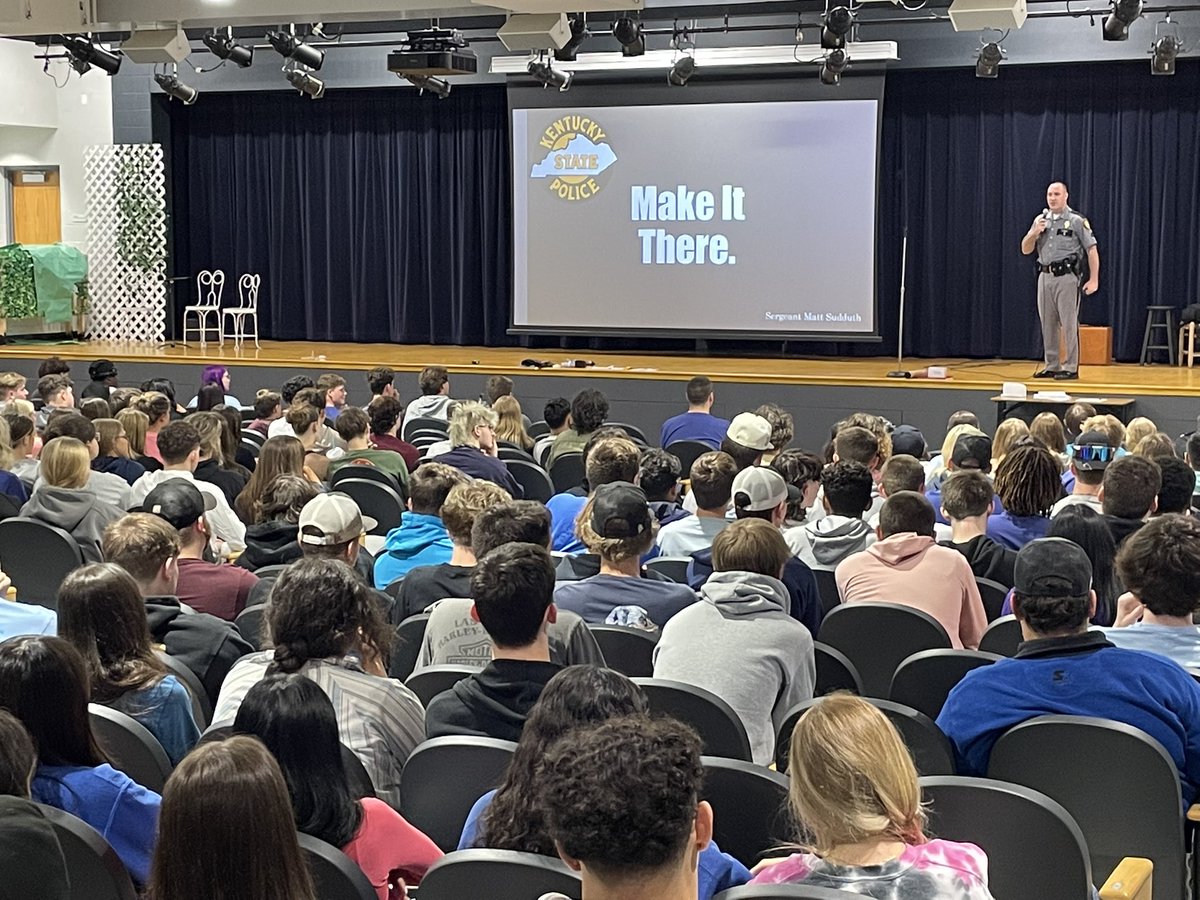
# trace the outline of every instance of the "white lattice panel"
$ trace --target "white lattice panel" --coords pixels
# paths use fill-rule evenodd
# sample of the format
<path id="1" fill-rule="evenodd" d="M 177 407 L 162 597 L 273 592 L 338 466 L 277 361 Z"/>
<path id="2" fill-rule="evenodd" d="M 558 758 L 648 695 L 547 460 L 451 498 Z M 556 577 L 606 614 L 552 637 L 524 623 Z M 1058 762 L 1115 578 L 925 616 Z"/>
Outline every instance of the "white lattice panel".
<path id="1" fill-rule="evenodd" d="M 119 144 L 88 147 L 85 153 L 85 179 L 89 220 L 89 283 L 91 303 L 89 336 L 116 341 L 160 342 L 165 338 L 166 294 L 166 206 L 164 154 L 160 144 Z"/>

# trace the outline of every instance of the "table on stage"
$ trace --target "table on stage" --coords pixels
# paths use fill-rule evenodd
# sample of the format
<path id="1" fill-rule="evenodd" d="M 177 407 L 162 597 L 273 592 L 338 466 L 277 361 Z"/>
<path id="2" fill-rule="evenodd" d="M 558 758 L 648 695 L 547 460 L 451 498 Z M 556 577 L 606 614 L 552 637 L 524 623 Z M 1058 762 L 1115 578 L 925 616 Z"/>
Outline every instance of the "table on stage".
<path id="1" fill-rule="evenodd" d="M 998 395 L 991 398 L 997 407 L 997 426 L 1021 406 L 1031 406 L 1038 407 L 1038 411 L 1054 411 L 1061 417 L 1068 407 L 1077 402 L 1085 402 L 1095 407 L 1098 414 L 1113 413 L 1126 425 L 1136 403 L 1136 399 L 1127 397 L 1083 397 L 1051 398 L 1030 396 L 1026 397 L 1017 397 Z"/>

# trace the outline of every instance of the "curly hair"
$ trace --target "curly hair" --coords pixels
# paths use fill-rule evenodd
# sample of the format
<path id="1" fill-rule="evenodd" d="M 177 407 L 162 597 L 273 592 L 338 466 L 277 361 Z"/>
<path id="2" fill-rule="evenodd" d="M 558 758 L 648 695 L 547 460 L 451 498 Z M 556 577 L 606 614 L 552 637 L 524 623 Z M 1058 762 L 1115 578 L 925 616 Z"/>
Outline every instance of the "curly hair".
<path id="1" fill-rule="evenodd" d="M 316 385 L 312 378 L 306 375 L 297 375 L 285 381 L 281 388 L 281 397 L 283 402 L 287 404 L 291 404 L 298 393 L 303 390 L 312 388 Z"/>
<path id="2" fill-rule="evenodd" d="M 873 487 L 873 476 L 865 464 L 852 460 L 842 460 L 827 466 L 821 474 L 820 479 L 830 509 L 834 514 L 855 518 L 861 518 L 864 512 L 871 504 L 871 495 Z"/>
<path id="3" fill-rule="evenodd" d="M 1121 546 L 1116 558 L 1116 568 L 1122 582 L 1153 614 L 1173 616 L 1188 616 L 1200 609 L 1200 522 L 1188 515 L 1166 514 L 1155 518 L 1129 536 Z"/>
<path id="4" fill-rule="evenodd" d="M 875 437 L 878 443 L 879 466 L 892 455 L 892 447 L 889 423 L 881 416 L 863 412 L 857 412 L 838 423 L 838 432 L 848 427 L 861 427 L 871 432 Z"/>
<path id="5" fill-rule="evenodd" d="M 638 483 L 643 489 L 651 501 L 664 501 L 671 490 L 678 485 L 682 472 L 680 458 L 656 447 L 641 452 L 638 467 Z"/>
<path id="6" fill-rule="evenodd" d="M 494 483 L 481 480 L 476 480 L 456 485 L 450 490 L 441 509 L 441 518 L 453 543 L 463 547 L 470 547 L 473 526 L 476 520 L 484 511 L 497 505 L 512 500 L 511 495 Z"/>
<path id="7" fill-rule="evenodd" d="M 1029 443 L 1016 446 L 1009 451 L 996 470 L 995 489 L 1005 510 L 1016 516 L 1047 516 L 1054 505 L 1063 495 L 1060 464 L 1049 450 L 1038 444 Z"/>
<path id="8" fill-rule="evenodd" d="M 594 389 L 586 389 L 576 394 L 571 403 L 570 417 L 575 432 L 581 435 L 591 433 L 604 424 L 609 414 L 609 402 L 603 393 Z"/>
<path id="9" fill-rule="evenodd" d="M 639 449 L 634 442 L 624 437 L 609 437 L 597 441 L 588 452 L 585 464 L 586 480 L 590 491 L 602 485 L 620 481 L 633 483 L 637 477 L 639 469 Z"/>
<path id="10" fill-rule="evenodd" d="M 806 514 L 803 497 L 806 486 L 813 482 L 819 482 L 823 466 L 822 460 L 815 455 L 799 449 L 787 449 L 778 454 L 770 463 L 770 467 L 779 472 L 788 484 L 797 488 L 801 493 L 801 497 L 789 503 L 787 515 L 790 520 L 801 521 Z"/>
<path id="11" fill-rule="evenodd" d="M 530 543 L 549 548 L 551 540 L 551 516 L 545 506 L 539 502 L 530 500 L 512 500 L 497 504 L 479 514 L 476 518 L 471 531 L 471 550 L 479 560 L 495 548 L 510 542 Z"/>
<path id="12" fill-rule="evenodd" d="M 781 452 L 794 438 L 795 433 L 793 416 L 777 404 L 767 403 L 757 408 L 754 412 L 768 421 L 771 427 L 770 443 L 775 453 Z"/>
<path id="13" fill-rule="evenodd" d="M 370 430 L 373 435 L 389 434 L 403 416 L 403 406 L 398 398 L 380 395 L 375 397 L 367 408 L 367 413 L 370 420 Z"/>
<path id="14" fill-rule="evenodd" d="M 394 383 L 395 372 L 392 368 L 385 366 L 377 366 L 368 371 L 366 378 L 370 392 L 374 396 L 380 396 L 386 388 Z"/>

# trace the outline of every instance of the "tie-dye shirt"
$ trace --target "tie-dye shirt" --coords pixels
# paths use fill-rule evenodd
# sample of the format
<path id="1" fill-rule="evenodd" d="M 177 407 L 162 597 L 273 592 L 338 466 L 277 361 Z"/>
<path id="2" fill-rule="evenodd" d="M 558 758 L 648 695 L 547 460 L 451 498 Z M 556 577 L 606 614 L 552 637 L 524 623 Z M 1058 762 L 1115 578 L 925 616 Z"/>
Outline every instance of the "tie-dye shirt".
<path id="1" fill-rule="evenodd" d="M 994 900 L 987 886 L 987 856 L 974 844 L 932 840 L 924 844 L 908 846 L 899 857 L 881 865 L 856 867 L 831 864 L 812 854 L 799 853 L 761 871 L 750 884 L 781 884 L 796 883 L 831 888 L 883 900 Z"/>

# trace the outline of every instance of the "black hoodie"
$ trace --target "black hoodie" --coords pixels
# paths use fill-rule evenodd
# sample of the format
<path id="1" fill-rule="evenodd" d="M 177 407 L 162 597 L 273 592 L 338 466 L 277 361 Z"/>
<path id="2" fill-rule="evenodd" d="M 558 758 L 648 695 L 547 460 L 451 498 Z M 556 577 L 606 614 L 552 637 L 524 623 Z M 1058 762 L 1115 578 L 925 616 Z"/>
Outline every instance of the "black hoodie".
<path id="1" fill-rule="evenodd" d="M 245 539 L 246 548 L 235 563 L 239 566 L 254 571 L 265 566 L 289 563 L 302 557 L 302 551 L 298 543 L 298 525 L 284 520 L 273 520 L 247 527 Z"/>
<path id="2" fill-rule="evenodd" d="M 241 636 L 233 624 L 204 613 L 185 613 L 176 597 L 171 596 L 145 597 L 144 602 L 150 630 L 154 642 L 164 645 L 168 655 L 178 659 L 194 672 L 202 683 L 211 701 L 215 706 L 222 682 L 236 661 L 246 654 L 253 652 L 255 648 Z"/>
<path id="3" fill-rule="evenodd" d="M 526 718 L 548 681 L 564 667 L 550 662 L 500 659 L 492 661 L 485 669 L 458 682 L 453 688 L 438 695 L 428 705 L 425 718 L 427 737 L 452 736 L 478 736 L 513 741 L 519 741 Z"/>

